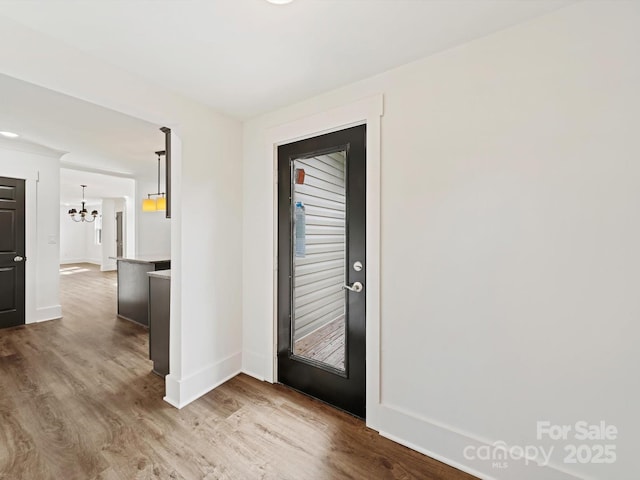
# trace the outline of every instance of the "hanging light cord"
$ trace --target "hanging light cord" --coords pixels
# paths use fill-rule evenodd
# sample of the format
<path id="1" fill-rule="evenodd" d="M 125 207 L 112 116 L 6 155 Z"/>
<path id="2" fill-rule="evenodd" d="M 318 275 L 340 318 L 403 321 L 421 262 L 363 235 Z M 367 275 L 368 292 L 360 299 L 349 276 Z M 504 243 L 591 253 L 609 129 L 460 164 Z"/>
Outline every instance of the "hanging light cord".
<path id="1" fill-rule="evenodd" d="M 94 221 L 99 214 L 97 210 L 93 210 L 90 215 L 93 218 L 89 219 L 87 214 L 90 213 L 86 210 L 85 201 L 85 191 L 86 185 L 81 185 L 82 189 L 82 196 L 81 209 L 79 213 L 76 209 L 70 209 L 68 212 L 71 218 L 76 222 L 86 222 L 90 223 Z M 76 218 L 76 214 L 80 214 L 79 218 Z"/>
<path id="2" fill-rule="evenodd" d="M 166 153 L 163 151 L 158 151 L 160 152 L 156 152 L 156 153 L 158 157 L 158 167 L 157 172 L 158 170 L 157 181 L 157 193 L 155 194 L 148 194 L 149 199 L 152 195 L 162 196 L 166 195 L 163 191 L 162 193 L 160 189 L 161 178 L 160 180 L 161 172 L 161 157 Z"/>

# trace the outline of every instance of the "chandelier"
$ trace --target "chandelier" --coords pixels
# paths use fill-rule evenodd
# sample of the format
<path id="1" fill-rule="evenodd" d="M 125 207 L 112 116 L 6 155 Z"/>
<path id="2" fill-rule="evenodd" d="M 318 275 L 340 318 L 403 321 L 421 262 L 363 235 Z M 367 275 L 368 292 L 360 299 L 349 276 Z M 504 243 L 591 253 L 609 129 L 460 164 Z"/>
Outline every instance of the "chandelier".
<path id="1" fill-rule="evenodd" d="M 160 192 L 160 179 L 161 161 L 161 157 L 166 155 L 166 151 L 157 151 L 155 152 L 158 157 L 158 167 L 157 171 L 158 175 L 158 182 L 157 184 L 158 188 L 157 193 L 148 194 L 148 198 L 143 200 L 142 207 L 142 212 L 159 211 L 166 211 L 166 203 L 165 192 Z M 150 197 L 159 197 L 155 199 Z"/>
<path id="2" fill-rule="evenodd" d="M 94 222 L 98 214 L 98 210 L 93 210 L 89 216 L 88 212 L 85 206 L 85 191 L 86 185 L 81 185 L 82 189 L 82 206 L 79 212 L 74 208 L 69 210 L 68 213 L 73 221 L 78 222 Z"/>

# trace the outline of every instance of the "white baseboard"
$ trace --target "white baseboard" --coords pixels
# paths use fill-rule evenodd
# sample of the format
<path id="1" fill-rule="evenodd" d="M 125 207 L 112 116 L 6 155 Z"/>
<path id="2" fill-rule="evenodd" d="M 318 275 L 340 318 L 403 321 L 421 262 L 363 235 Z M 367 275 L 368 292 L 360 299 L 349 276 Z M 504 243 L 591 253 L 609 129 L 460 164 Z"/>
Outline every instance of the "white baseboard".
<path id="1" fill-rule="evenodd" d="M 62 308 L 60 304 L 52 306 L 37 308 L 35 312 L 35 317 L 34 322 L 40 322 L 62 318 Z"/>
<path id="2" fill-rule="evenodd" d="M 86 263 L 86 260 L 84 259 L 61 259 L 60 261 L 60 265 L 76 264 L 81 263 Z"/>
<path id="3" fill-rule="evenodd" d="M 264 366 L 268 364 L 268 360 L 262 355 L 256 354 L 256 353 L 244 350 L 242 357 L 242 372 L 248 375 L 261 381 L 265 381 L 267 379 L 267 375 L 264 372 Z"/>
<path id="4" fill-rule="evenodd" d="M 86 263 L 98 265 L 101 265 L 101 260 L 91 259 L 81 258 L 83 259 L 64 259 L 60 260 L 60 265 L 77 264 Z"/>
<path id="5" fill-rule="evenodd" d="M 241 372 L 242 373 L 247 375 L 257 380 L 261 381 L 265 381 L 265 378 L 261 375 L 251 371 L 243 368 Z"/>
<path id="6" fill-rule="evenodd" d="M 168 403 L 179 409 L 184 407 L 235 376 L 241 372 L 242 362 L 242 353 L 239 352 L 184 378 L 180 379 L 171 374 L 165 376 L 166 388 L 166 395 L 163 399 Z"/>
<path id="7" fill-rule="evenodd" d="M 576 480 L 581 478 L 578 474 L 567 471 L 564 467 L 551 463 L 545 466 L 540 466 L 530 461 L 528 466 L 524 461 L 506 460 L 507 465 L 495 465 L 489 460 L 470 460 L 464 457 L 465 448 L 469 446 L 476 450 L 481 447 L 490 451 L 496 447 L 497 442 L 493 443 L 489 440 L 477 438 L 472 435 L 432 421 L 398 407 L 387 404 L 377 404 L 374 412 L 368 412 L 377 419 L 376 428 L 380 435 L 446 464 L 484 480 L 561 480 Z M 242 372 L 261 381 L 268 381 L 265 366 L 269 364 L 268 357 L 244 350 L 242 358 Z"/>
<path id="8" fill-rule="evenodd" d="M 460 470 L 485 480 L 510 480 L 514 479 L 523 480 L 575 480 L 581 478 L 554 465 L 540 466 L 532 462 L 526 465 L 524 461 L 517 461 L 510 459 L 506 459 L 506 465 L 494 465 L 491 460 L 467 459 L 464 454 L 465 448 L 470 447 L 475 451 L 480 447 L 492 449 L 496 446 L 490 442 L 474 438 L 464 433 L 445 426 L 436 424 L 418 416 L 389 405 L 379 405 L 380 435 Z"/>

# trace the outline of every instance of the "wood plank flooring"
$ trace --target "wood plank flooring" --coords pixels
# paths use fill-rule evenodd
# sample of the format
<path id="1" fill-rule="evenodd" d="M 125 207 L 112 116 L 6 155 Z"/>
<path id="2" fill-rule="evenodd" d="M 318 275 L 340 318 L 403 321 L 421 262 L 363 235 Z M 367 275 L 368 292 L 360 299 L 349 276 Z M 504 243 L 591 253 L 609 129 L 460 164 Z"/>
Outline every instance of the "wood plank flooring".
<path id="1" fill-rule="evenodd" d="M 355 418 L 291 390 L 240 375 L 180 411 L 163 402 L 164 387 L 162 379 L 151 373 L 151 363 L 148 359 L 147 331 L 141 326 L 116 318 L 115 273 L 101 273 L 90 265 L 78 265 L 61 276 L 64 319 L 0 330 L 0 480 L 37 480 L 226 479 L 241 480 L 264 479 L 413 479 L 468 480 L 474 478 L 383 438 Z"/>
<path id="2" fill-rule="evenodd" d="M 345 317 L 342 316 L 337 319 L 296 341 L 294 350 L 295 354 L 308 358 L 329 364 L 339 369 L 344 369 L 345 351 Z"/>

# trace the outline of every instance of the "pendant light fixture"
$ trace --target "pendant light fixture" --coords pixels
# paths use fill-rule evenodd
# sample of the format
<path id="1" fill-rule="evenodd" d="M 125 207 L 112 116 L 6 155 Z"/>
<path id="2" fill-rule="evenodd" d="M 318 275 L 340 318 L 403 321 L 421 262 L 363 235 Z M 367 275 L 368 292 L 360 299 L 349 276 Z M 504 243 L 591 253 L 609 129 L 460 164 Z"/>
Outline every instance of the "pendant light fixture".
<path id="1" fill-rule="evenodd" d="M 98 210 L 93 210 L 90 215 L 91 219 L 85 206 L 85 189 L 88 185 L 81 185 L 82 189 L 82 206 L 79 212 L 74 208 L 69 210 L 68 213 L 73 221 L 78 222 L 86 222 L 90 223 L 94 222 L 98 214 Z"/>
<path id="2" fill-rule="evenodd" d="M 165 150 L 161 151 L 157 151 L 155 152 L 158 157 L 158 189 L 157 193 L 148 194 L 148 198 L 143 200 L 142 207 L 142 212 L 162 211 L 166 211 L 166 202 L 165 193 L 160 191 L 160 179 L 161 157 L 165 155 Z M 158 197 L 154 198 L 151 197 Z"/>

